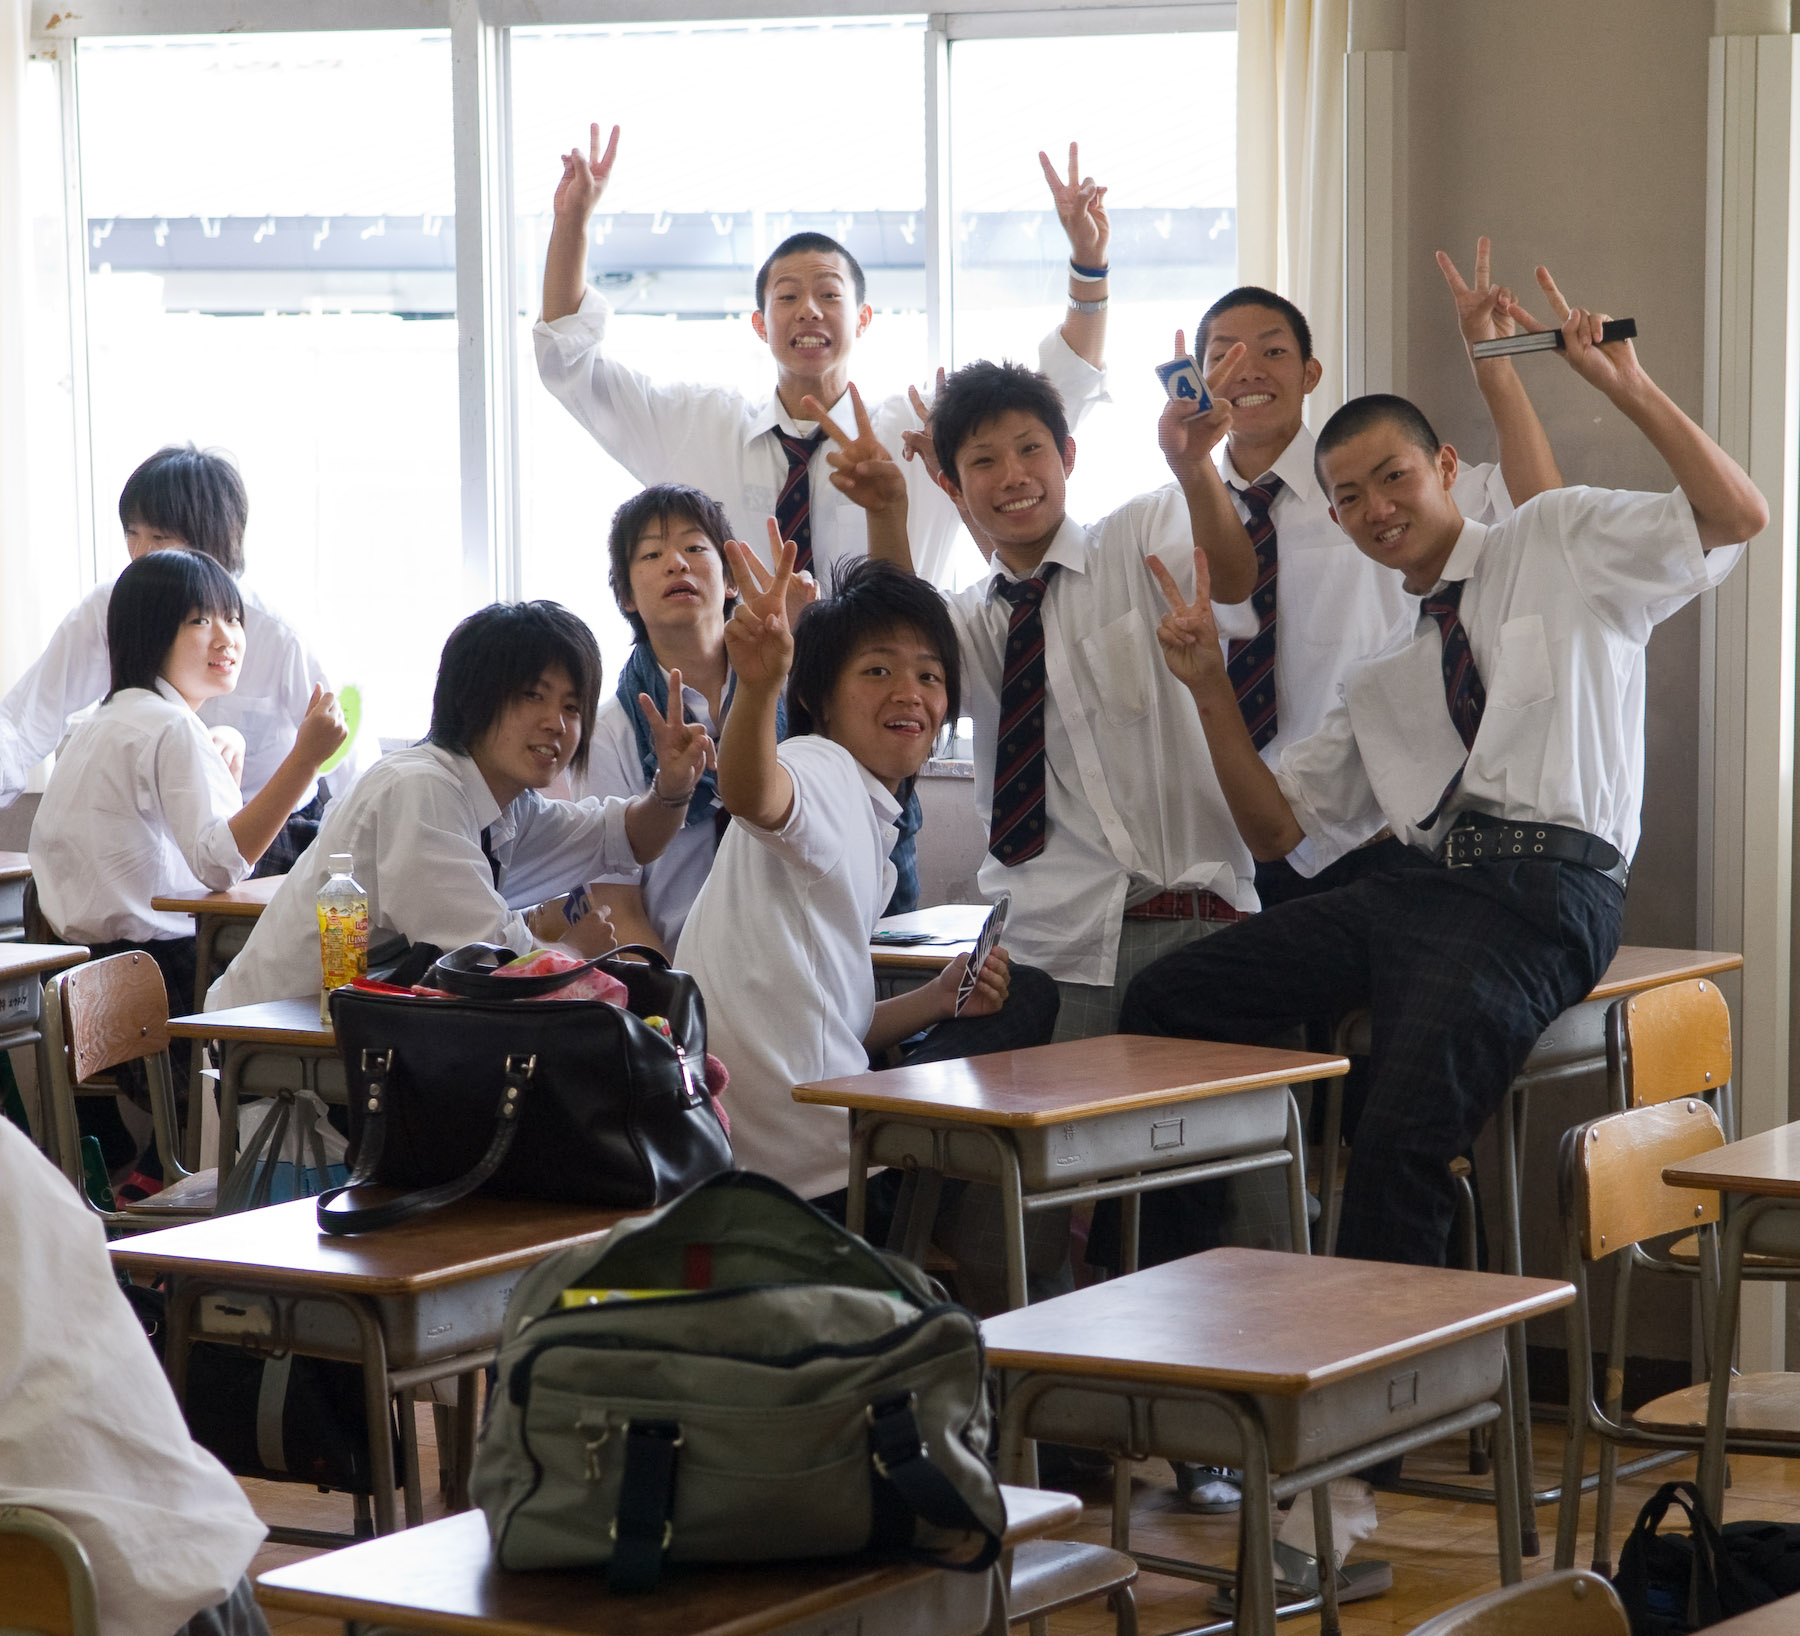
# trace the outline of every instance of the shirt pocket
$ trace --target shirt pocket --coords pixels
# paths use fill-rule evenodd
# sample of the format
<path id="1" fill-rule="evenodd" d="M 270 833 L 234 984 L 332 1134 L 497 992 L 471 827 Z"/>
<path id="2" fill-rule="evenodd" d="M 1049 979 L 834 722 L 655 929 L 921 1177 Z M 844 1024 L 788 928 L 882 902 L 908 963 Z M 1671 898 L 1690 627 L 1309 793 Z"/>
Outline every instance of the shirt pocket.
<path id="1" fill-rule="evenodd" d="M 1555 689 L 1542 616 L 1533 614 L 1507 621 L 1500 628 L 1495 676 L 1487 688 L 1487 704 L 1503 709 L 1522 709 L 1555 697 Z"/>
<path id="2" fill-rule="evenodd" d="M 1088 667 L 1104 717 L 1116 727 L 1137 722 L 1147 713 L 1152 695 L 1151 663 L 1153 642 L 1141 613 L 1134 608 L 1081 640 L 1080 647 Z"/>

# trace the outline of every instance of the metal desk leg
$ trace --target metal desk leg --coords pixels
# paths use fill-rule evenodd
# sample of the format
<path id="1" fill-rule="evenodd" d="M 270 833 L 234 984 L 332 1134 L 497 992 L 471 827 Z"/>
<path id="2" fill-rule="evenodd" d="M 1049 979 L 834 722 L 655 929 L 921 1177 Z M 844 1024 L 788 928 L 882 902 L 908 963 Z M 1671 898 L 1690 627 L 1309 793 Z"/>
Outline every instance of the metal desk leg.
<path id="1" fill-rule="evenodd" d="M 363 1385 L 368 1426 L 371 1478 L 377 1535 L 396 1532 L 394 1496 L 395 1452 L 390 1421 L 390 1405 L 393 1401 L 383 1335 L 374 1311 L 365 1302 L 339 1294 L 333 1296 L 354 1314 L 362 1343 Z M 417 1477 L 415 1448 L 407 1500 L 409 1517 L 414 1508 Z M 405 1405 L 410 1407 L 410 1394 L 405 1395 Z"/>
<path id="2" fill-rule="evenodd" d="M 1004 1235 L 1009 1311 L 1029 1305 L 1024 1224 L 1023 1183 L 1016 1149 L 1004 1133 L 988 1126 L 975 1126 L 994 1148 L 998 1162 L 1002 1205 L 1002 1230 Z"/>
<path id="3" fill-rule="evenodd" d="M 1339 1636 L 1340 1627 L 1334 1533 L 1329 1484 L 1323 1483 L 1315 1486 L 1311 1491 L 1314 1525 L 1314 1555 L 1318 1568 L 1321 1602 L 1321 1636 Z"/>
<path id="4" fill-rule="evenodd" d="M 1296 1097 L 1290 1086 L 1287 1092 L 1287 1134 L 1284 1144 L 1290 1156 L 1286 1177 L 1292 1251 L 1301 1254 L 1310 1253 L 1310 1238 L 1304 1168 L 1304 1132 Z"/>
<path id="5" fill-rule="evenodd" d="M 1716 1302 L 1706 1427 L 1698 1473 L 1698 1484 L 1707 1513 L 1716 1525 L 1722 1523 L 1726 1429 L 1740 1309 L 1743 1255 L 1750 1227 L 1776 1200 L 1750 1198 L 1739 1201 L 1727 1220 L 1721 1257 L 1721 1280 Z"/>
<path id="6" fill-rule="evenodd" d="M 457 1377 L 457 1399 L 452 1416 L 453 1473 L 448 1498 L 449 1510 L 459 1512 L 470 1508 L 469 1484 L 477 1437 L 479 1412 L 478 1403 L 483 1377 L 480 1371 L 469 1371 Z"/>
<path id="7" fill-rule="evenodd" d="M 1502 1585 L 1518 1584 L 1523 1578 L 1521 1548 L 1521 1499 L 1518 1480 L 1519 1466 L 1514 1441 L 1512 1406 L 1514 1398 L 1509 1359 L 1498 1400 L 1500 1413 L 1493 1423 L 1494 1453 L 1493 1466 L 1496 1500 L 1495 1506 L 1498 1550 Z"/>
<path id="8" fill-rule="evenodd" d="M 865 1231 L 868 1157 L 868 1147 L 875 1123 L 851 1110 L 850 1115 L 850 1145 L 845 1210 L 847 1230 L 862 1237 Z"/>
<path id="9" fill-rule="evenodd" d="M 1235 1591 L 1238 1636 L 1274 1636 L 1276 1620 L 1274 1585 L 1273 1530 L 1271 1519 L 1270 1478 L 1266 1445 L 1260 1422 L 1251 1414 L 1231 1404 L 1243 1443 L 1240 1518 L 1240 1544 Z"/>
<path id="10" fill-rule="evenodd" d="M 898 1251 L 903 1257 L 923 1269 L 941 1199 L 944 1180 L 942 1172 L 932 1169 L 920 1169 L 912 1174 L 909 1202 Z"/>
<path id="11" fill-rule="evenodd" d="M 202 1168 L 201 1108 L 206 1089 L 203 1073 L 205 1041 L 193 1041 L 187 1099 L 187 1127 L 183 1134 L 182 1162 L 190 1171 Z M 223 923 L 219 916 L 201 914 L 196 918 L 195 988 L 191 1001 L 193 1010 L 199 1010 L 212 980 L 217 940 Z"/>
<path id="12" fill-rule="evenodd" d="M 413 1388 L 400 1389 L 393 1397 L 398 1413 L 406 1527 L 417 1527 L 423 1520 L 423 1505 L 417 1433 L 416 1405 Z"/>
<path id="13" fill-rule="evenodd" d="M 245 1050 L 238 1042 L 220 1042 L 221 1059 L 220 1078 L 219 1140 L 217 1160 L 218 1186 L 222 1191 L 236 1160 L 240 1088 Z"/>
<path id="14" fill-rule="evenodd" d="M 1141 1194 L 1135 1191 L 1120 1197 L 1121 1225 L 1121 1270 L 1125 1275 L 1139 1270 L 1141 1231 Z"/>
<path id="15" fill-rule="evenodd" d="M 1496 1116 L 1503 1217 L 1503 1271 L 1515 1276 L 1523 1275 L 1521 1173 L 1526 1105 L 1525 1089 L 1516 1083 L 1509 1086 Z M 1529 1381 L 1524 1324 L 1514 1324 L 1506 1332 L 1514 1445 L 1519 1463 L 1517 1478 L 1522 1548 L 1526 1555 L 1537 1556 L 1540 1549 L 1534 1500 L 1535 1480 Z"/>

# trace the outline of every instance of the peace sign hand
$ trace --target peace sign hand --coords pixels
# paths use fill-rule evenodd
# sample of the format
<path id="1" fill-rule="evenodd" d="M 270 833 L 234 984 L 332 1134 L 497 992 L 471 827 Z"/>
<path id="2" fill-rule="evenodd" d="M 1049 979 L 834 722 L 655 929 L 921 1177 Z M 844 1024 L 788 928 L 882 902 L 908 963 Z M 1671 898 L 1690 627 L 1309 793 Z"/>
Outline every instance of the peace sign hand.
<path id="1" fill-rule="evenodd" d="M 1563 356 L 1572 369 L 1609 396 L 1641 382 L 1643 377 L 1631 340 L 1601 344 L 1602 329 L 1609 315 L 1570 307 L 1547 268 L 1541 265 L 1536 268 L 1536 277 L 1557 316 L 1563 337 Z M 1525 331 L 1542 334 L 1550 328 L 1509 297 L 1506 311 Z"/>
<path id="2" fill-rule="evenodd" d="M 1191 602 L 1185 599 L 1167 566 L 1154 554 L 1145 560 L 1170 610 L 1160 621 L 1156 632 L 1165 663 L 1172 675 L 1192 691 L 1226 681 L 1226 666 L 1210 601 L 1210 570 L 1203 550 L 1195 547 L 1196 598 Z"/>
<path id="3" fill-rule="evenodd" d="M 1190 405 L 1171 401 L 1166 404 L 1158 423 L 1158 441 L 1176 479 L 1185 484 L 1196 479 L 1218 443 L 1229 434 L 1234 420 L 1231 403 L 1222 395 L 1224 387 L 1247 353 L 1244 344 L 1237 343 L 1205 374 L 1206 386 L 1213 399 L 1212 407 L 1204 413 L 1196 413 Z M 1179 358 L 1186 354 L 1185 331 L 1176 330 L 1174 357 Z"/>
<path id="4" fill-rule="evenodd" d="M 685 720 L 680 670 L 670 669 L 668 684 L 669 715 L 665 718 L 647 693 L 639 692 L 638 701 L 649 728 L 659 767 L 651 785 L 659 799 L 673 801 L 691 793 L 708 767 L 716 764 L 716 749 L 705 727 Z"/>
<path id="5" fill-rule="evenodd" d="M 600 151 L 598 122 L 590 125 L 590 148 L 586 157 L 577 147 L 562 156 L 563 172 L 553 199 L 553 213 L 559 219 L 570 216 L 585 224 L 606 188 L 618 149 L 620 126 L 613 126 L 604 154 Z"/>
<path id="6" fill-rule="evenodd" d="M 1110 224 L 1103 202 L 1107 188 L 1080 174 L 1078 144 L 1070 142 L 1067 181 L 1062 180 L 1046 152 L 1040 151 L 1038 157 L 1052 194 L 1057 213 L 1070 244 L 1072 260 L 1084 266 L 1094 268 L 1105 266 L 1110 234 Z"/>
<path id="7" fill-rule="evenodd" d="M 854 382 L 849 387 L 857 432 L 853 438 L 837 425 L 816 398 L 809 395 L 802 399 L 802 405 L 837 446 L 826 454 L 831 484 L 866 511 L 877 512 L 905 505 L 907 496 L 904 475 L 885 446 L 876 438 L 866 409 Z"/>
<path id="8" fill-rule="evenodd" d="M 909 400 L 922 426 L 917 430 L 909 429 L 902 432 L 903 458 L 907 460 L 919 459 L 934 483 L 941 473 L 932 435 L 932 403 L 927 401 L 916 386 L 909 386 Z M 941 393 L 945 387 L 946 371 L 941 365 L 936 372 L 935 393 Z"/>
<path id="9" fill-rule="evenodd" d="M 780 687 L 791 665 L 794 645 L 786 609 L 797 551 L 793 541 L 782 542 L 777 524 L 771 519 L 768 526 L 775 569 L 767 570 L 743 542 L 726 541 L 725 549 L 739 593 L 739 603 L 724 632 L 729 659 L 740 683 L 767 690 Z"/>
<path id="10" fill-rule="evenodd" d="M 1448 253 L 1437 251 L 1436 259 L 1453 297 L 1460 329 L 1466 343 L 1472 343 L 1511 336 L 1516 329 L 1510 310 L 1512 295 L 1510 289 L 1492 284 L 1490 276 L 1491 240 L 1484 234 L 1477 241 L 1473 286 L 1466 284 Z"/>

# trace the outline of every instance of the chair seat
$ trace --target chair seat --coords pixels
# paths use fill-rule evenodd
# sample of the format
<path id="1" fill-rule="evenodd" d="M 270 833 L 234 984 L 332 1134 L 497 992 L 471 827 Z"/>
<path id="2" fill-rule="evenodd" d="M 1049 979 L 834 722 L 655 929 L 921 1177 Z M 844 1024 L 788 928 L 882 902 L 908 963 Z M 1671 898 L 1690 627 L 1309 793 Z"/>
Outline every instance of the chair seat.
<path id="1" fill-rule="evenodd" d="M 1747 1252 L 1742 1259 L 1746 1268 L 1774 1270 L 1792 1269 L 1800 1274 L 1800 1260 L 1788 1256 L 1753 1252 Z M 1699 1263 L 1698 1234 L 1689 1234 L 1670 1245 L 1666 1252 L 1668 1259 L 1684 1266 L 1697 1267 Z"/>
<path id="2" fill-rule="evenodd" d="M 1138 1565 L 1130 1555 L 1103 1546 L 1070 1541 L 1037 1540 L 1024 1543 L 1015 1548 L 1008 1594 L 1008 1619 L 1014 1623 L 1041 1617 L 1132 1584 L 1138 1576 Z"/>
<path id="3" fill-rule="evenodd" d="M 1732 1380 L 1727 1419 L 1727 1432 L 1800 1444 L 1800 1373 L 1764 1373 L 1740 1375 Z M 1709 1386 L 1702 1382 L 1655 1399 L 1628 1417 L 1631 1424 L 1641 1429 L 1687 1435 L 1698 1441 L 1704 1434 L 1707 1415 Z"/>
<path id="4" fill-rule="evenodd" d="M 126 1205 L 126 1212 L 133 1215 L 158 1216 L 178 1213 L 211 1215 L 216 1209 L 218 1193 L 218 1173 L 215 1167 L 184 1177 L 145 1199 Z"/>

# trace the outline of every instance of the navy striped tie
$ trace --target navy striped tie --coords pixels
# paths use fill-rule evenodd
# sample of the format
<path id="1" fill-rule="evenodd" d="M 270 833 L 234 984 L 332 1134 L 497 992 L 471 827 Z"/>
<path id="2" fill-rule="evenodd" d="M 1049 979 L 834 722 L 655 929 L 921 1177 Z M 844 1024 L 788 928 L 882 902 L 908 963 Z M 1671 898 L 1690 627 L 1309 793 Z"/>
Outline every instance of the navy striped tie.
<path id="1" fill-rule="evenodd" d="M 1476 667 L 1467 633 L 1460 619 L 1459 608 L 1466 581 L 1454 581 L 1421 600 L 1421 613 L 1432 618 L 1439 628 L 1442 644 L 1442 672 L 1448 711 L 1467 752 L 1477 736 L 1485 706 L 1485 689 Z M 1461 782 L 1467 759 L 1466 753 L 1464 763 L 1456 769 L 1431 813 L 1420 824 L 1421 829 L 1432 829 Z"/>
<path id="2" fill-rule="evenodd" d="M 1011 605 L 1001 687 L 990 829 L 989 852 L 1005 866 L 1012 867 L 1043 852 L 1047 833 L 1045 716 L 1047 679 L 1042 601 L 1059 564 L 1045 565 L 1038 577 L 1020 581 L 997 580 L 996 589 Z"/>
<path id="3" fill-rule="evenodd" d="M 1241 713 L 1255 748 L 1262 751 L 1278 731 L 1275 672 L 1277 580 L 1277 532 L 1268 512 L 1282 485 L 1282 479 L 1272 474 L 1240 493 L 1249 513 L 1245 526 L 1256 555 L 1257 575 L 1249 602 L 1259 621 L 1256 636 L 1228 643 L 1227 669 Z"/>
<path id="4" fill-rule="evenodd" d="M 789 469 L 776 503 L 775 516 L 782 540 L 791 541 L 797 546 L 794 573 L 811 570 L 813 557 L 810 518 L 810 488 L 809 461 L 827 435 L 821 430 L 806 438 L 774 428 L 774 434 L 788 457 Z"/>

